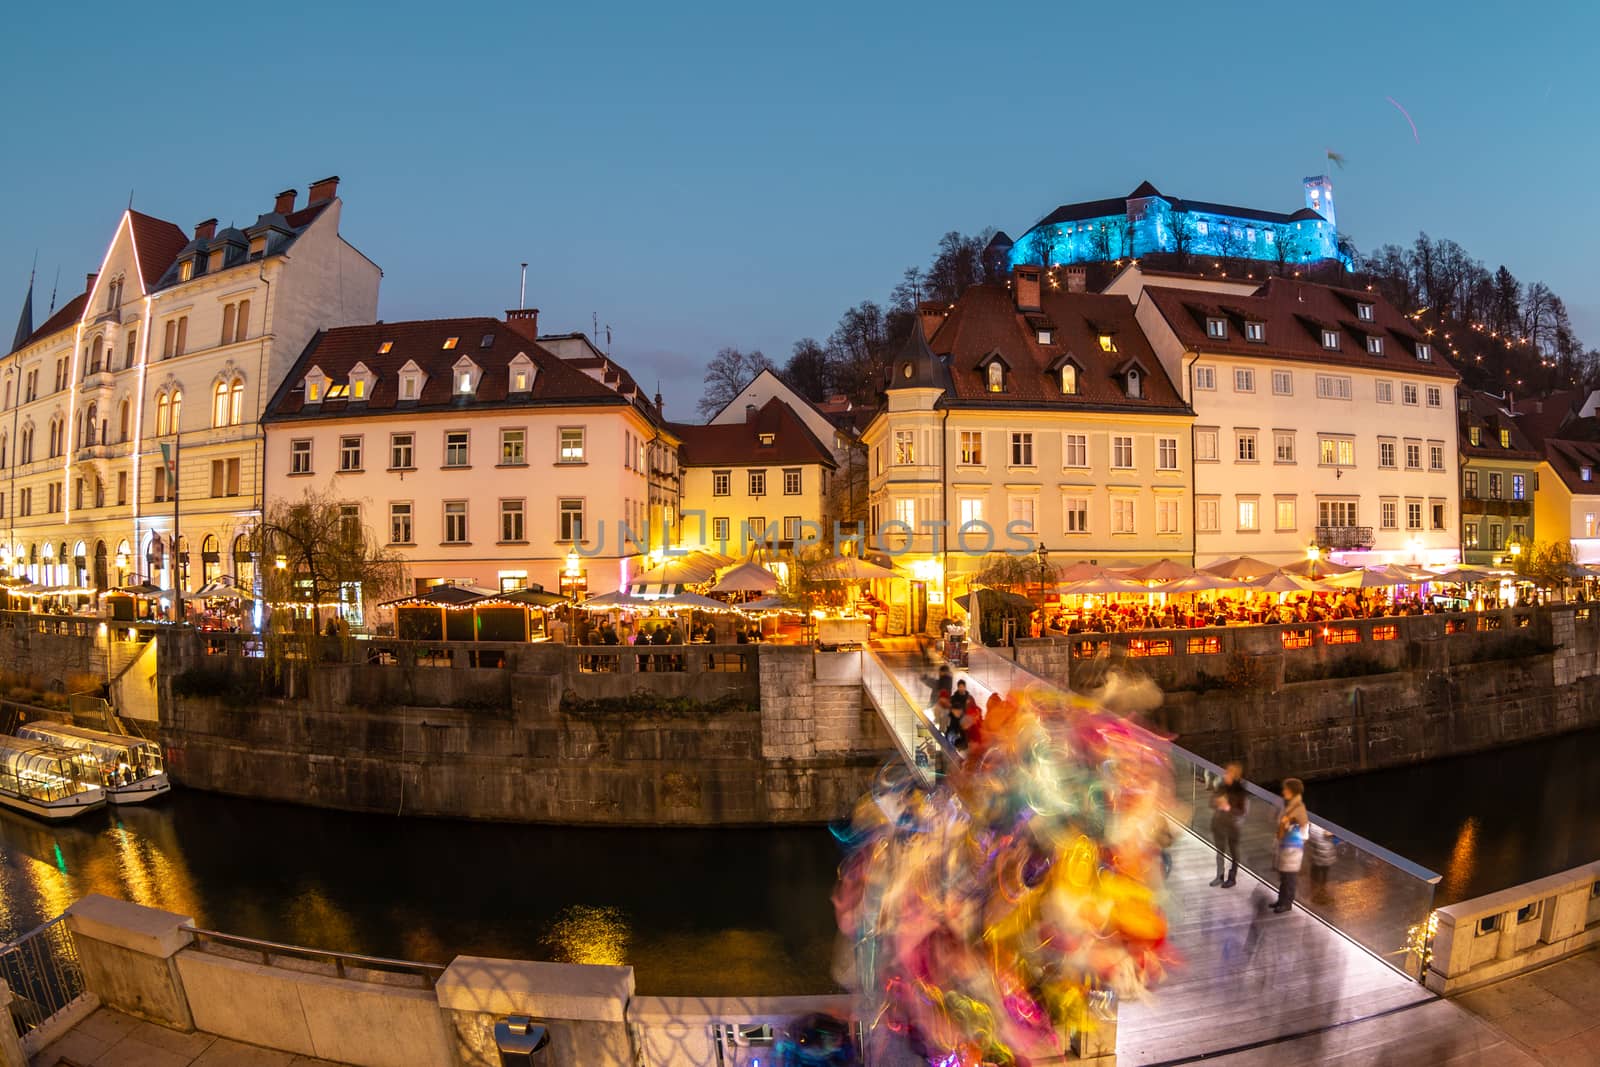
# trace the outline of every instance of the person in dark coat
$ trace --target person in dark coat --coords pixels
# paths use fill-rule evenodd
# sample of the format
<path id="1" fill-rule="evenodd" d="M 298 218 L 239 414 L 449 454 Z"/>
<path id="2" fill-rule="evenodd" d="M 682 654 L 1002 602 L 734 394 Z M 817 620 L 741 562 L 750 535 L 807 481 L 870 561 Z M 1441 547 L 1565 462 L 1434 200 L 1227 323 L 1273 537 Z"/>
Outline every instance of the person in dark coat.
<path id="1" fill-rule="evenodd" d="M 931 689 L 929 701 L 930 705 L 936 703 L 941 693 L 949 694 L 953 693 L 955 687 L 951 670 L 947 663 L 940 667 L 937 677 L 924 680 L 930 685 Z"/>
<path id="2" fill-rule="evenodd" d="M 1211 831 L 1216 852 L 1216 876 L 1209 884 L 1214 887 L 1232 888 L 1236 883 L 1239 860 L 1240 835 L 1243 827 L 1248 795 L 1242 779 L 1242 768 L 1238 762 L 1230 762 L 1224 769 L 1223 776 L 1216 785 L 1211 800 L 1212 810 Z M 1225 871 L 1225 860 L 1231 858 L 1231 867 Z"/>

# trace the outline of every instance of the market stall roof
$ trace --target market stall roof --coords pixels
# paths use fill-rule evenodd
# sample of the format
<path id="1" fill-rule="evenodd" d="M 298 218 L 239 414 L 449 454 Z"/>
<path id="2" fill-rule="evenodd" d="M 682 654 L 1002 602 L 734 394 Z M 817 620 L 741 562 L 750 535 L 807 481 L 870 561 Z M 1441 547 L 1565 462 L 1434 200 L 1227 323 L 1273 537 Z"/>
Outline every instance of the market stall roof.
<path id="1" fill-rule="evenodd" d="M 684 554 L 668 556 L 660 563 L 632 577 L 629 584 L 665 584 L 692 585 L 701 583 L 713 578 L 718 570 L 733 562 L 733 558 L 705 550 L 696 550 Z"/>
<path id="2" fill-rule="evenodd" d="M 542 586 L 535 583 L 526 587 L 490 595 L 495 599 L 540 607 L 548 607 L 566 603 L 568 598 L 546 591 Z"/>
<path id="3" fill-rule="evenodd" d="M 660 597 L 640 597 L 623 590 L 618 590 L 596 596 L 580 603 L 576 607 L 587 610 L 604 610 L 616 607 L 629 607 L 643 609 L 672 608 L 686 608 L 713 611 L 735 611 L 734 607 L 708 597 L 690 592 L 680 592 L 673 595 Z"/>
<path id="4" fill-rule="evenodd" d="M 1123 572 L 1126 577 L 1148 582 L 1167 582 L 1190 578 L 1196 575 L 1195 568 L 1164 558 L 1157 562 L 1128 570 Z"/>
<path id="5" fill-rule="evenodd" d="M 1277 566 L 1249 556 L 1242 556 L 1234 558 L 1220 560 L 1200 569 L 1210 573 L 1226 578 L 1255 579 L 1275 574 L 1279 570 Z"/>
<path id="6" fill-rule="evenodd" d="M 193 599 L 218 599 L 247 600 L 252 598 L 252 594 L 238 585 L 230 576 L 224 575 L 205 584 L 189 596 Z"/>
<path id="7" fill-rule="evenodd" d="M 710 591 L 714 593 L 757 592 L 767 593 L 774 592 L 779 588 L 778 579 L 771 571 L 752 562 L 743 562 L 722 573 Z"/>
<path id="8" fill-rule="evenodd" d="M 106 590 L 99 595 L 123 594 L 139 597 L 149 597 L 161 594 L 162 590 L 147 581 Z"/>
<path id="9" fill-rule="evenodd" d="M 492 594 L 493 591 L 470 586 L 445 584 L 439 584 L 431 587 L 418 594 L 386 602 L 382 606 L 448 606 L 465 604 Z"/>

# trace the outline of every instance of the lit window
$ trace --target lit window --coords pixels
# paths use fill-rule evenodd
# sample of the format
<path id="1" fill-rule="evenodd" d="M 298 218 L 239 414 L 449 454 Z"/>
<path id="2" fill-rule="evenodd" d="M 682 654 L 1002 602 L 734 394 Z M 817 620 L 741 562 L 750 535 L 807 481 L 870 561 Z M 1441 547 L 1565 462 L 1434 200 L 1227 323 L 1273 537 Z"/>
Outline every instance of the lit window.
<path id="1" fill-rule="evenodd" d="M 1077 368 L 1071 364 L 1061 366 L 1061 389 L 1063 394 L 1073 395 L 1078 392 Z"/>
<path id="2" fill-rule="evenodd" d="M 186 260 L 180 265 L 179 278 L 181 282 L 186 282 L 192 280 L 194 273 L 194 260 Z"/>
<path id="3" fill-rule="evenodd" d="M 377 354 L 387 354 L 392 351 L 393 345 L 393 341 L 383 341 L 377 349 Z"/>
<path id="4" fill-rule="evenodd" d="M 1417 360 L 1425 362 L 1431 361 L 1431 345 L 1427 343 L 1418 343 L 1416 347 L 1416 356 Z"/>
<path id="5" fill-rule="evenodd" d="M 1354 466 L 1354 441 L 1349 438 L 1321 437 L 1319 441 L 1319 461 L 1321 465 L 1343 467 Z"/>
<path id="6" fill-rule="evenodd" d="M 458 384 L 458 391 L 462 394 L 470 394 L 473 392 L 472 383 L 472 372 L 463 370 L 459 375 Z"/>
<path id="7" fill-rule="evenodd" d="M 1583 465 L 1580 469 L 1580 474 L 1581 480 L 1587 482 L 1592 481 L 1593 471 L 1592 467 L 1588 465 Z"/>
<path id="8" fill-rule="evenodd" d="M 1239 498 L 1237 504 L 1238 530 L 1248 532 L 1259 530 L 1258 500 L 1254 498 Z"/>
<path id="9" fill-rule="evenodd" d="M 457 345 L 460 338 L 453 336 L 447 338 L 442 345 L 443 350 L 453 350 Z"/>
<path id="10" fill-rule="evenodd" d="M 896 430 L 894 434 L 894 461 L 896 465 L 910 465 L 915 463 L 914 431 L 908 430 Z"/>
<path id="11" fill-rule="evenodd" d="M 1048 345 L 1053 343 L 1053 330 L 1046 328 L 1042 328 L 1037 331 L 1037 340 L 1040 345 Z"/>
<path id="12" fill-rule="evenodd" d="M 1384 350 L 1383 345 L 1383 338 L 1378 336 L 1368 336 L 1366 339 L 1366 347 L 1369 354 L 1381 356 Z"/>
<path id="13" fill-rule="evenodd" d="M 1504 449 L 1510 449 L 1510 440 L 1509 429 L 1501 429 L 1499 432 L 1499 439 L 1500 447 Z"/>
<path id="14" fill-rule="evenodd" d="M 983 431 L 960 431 L 959 443 L 960 449 L 960 463 L 967 465 L 982 465 L 984 461 L 983 456 Z"/>
<path id="15" fill-rule="evenodd" d="M 1002 392 L 1004 387 L 1003 372 L 1003 367 L 997 360 L 988 364 L 986 368 L 987 391 L 992 392 Z"/>
<path id="16" fill-rule="evenodd" d="M 522 466 L 526 464 L 525 453 L 526 430 L 518 429 L 505 429 L 501 431 L 500 465 L 505 466 Z"/>
<path id="17" fill-rule="evenodd" d="M 1325 349 L 1336 350 L 1339 348 L 1339 336 L 1338 331 L 1334 330 L 1324 329 L 1322 332 L 1322 345 Z"/>
<path id="18" fill-rule="evenodd" d="M 558 461 L 562 463 L 583 463 L 585 459 L 585 430 L 581 427 L 567 427 L 560 429 Z"/>
<path id="19" fill-rule="evenodd" d="M 1117 348 L 1113 335 L 1109 334 L 1100 334 L 1098 337 L 1098 342 L 1102 351 L 1107 352 L 1116 352 Z"/>

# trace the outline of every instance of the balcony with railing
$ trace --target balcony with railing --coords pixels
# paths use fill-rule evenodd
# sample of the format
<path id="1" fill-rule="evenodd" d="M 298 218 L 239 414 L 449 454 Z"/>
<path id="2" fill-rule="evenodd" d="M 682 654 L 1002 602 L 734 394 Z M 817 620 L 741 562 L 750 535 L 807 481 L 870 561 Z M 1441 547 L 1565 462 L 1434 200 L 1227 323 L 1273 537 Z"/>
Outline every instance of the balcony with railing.
<path id="1" fill-rule="evenodd" d="M 1316 526 L 1314 533 L 1316 543 L 1323 549 L 1337 551 L 1362 551 L 1371 549 L 1374 544 L 1373 528 L 1366 526 Z"/>
<path id="2" fill-rule="evenodd" d="M 1462 498 L 1461 504 L 1463 515 L 1484 515 L 1514 517 L 1526 517 L 1531 515 L 1531 501 L 1524 499 L 1512 499 L 1488 498 L 1471 495 L 1467 495 Z"/>

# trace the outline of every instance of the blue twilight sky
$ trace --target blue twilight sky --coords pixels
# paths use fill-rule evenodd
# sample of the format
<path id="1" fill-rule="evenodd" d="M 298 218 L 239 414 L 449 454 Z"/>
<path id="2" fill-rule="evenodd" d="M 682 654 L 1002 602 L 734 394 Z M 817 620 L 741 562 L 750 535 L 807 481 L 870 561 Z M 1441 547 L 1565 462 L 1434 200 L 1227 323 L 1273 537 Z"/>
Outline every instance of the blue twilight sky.
<path id="1" fill-rule="evenodd" d="M 997 226 L 1016 236 L 1058 203 L 1125 194 L 1145 177 L 1172 194 L 1289 211 L 1301 205 L 1300 178 L 1323 169 L 1330 148 L 1349 160 L 1334 176 L 1340 225 L 1363 250 L 1426 232 L 1456 239 L 1484 261 L 1548 283 L 1567 300 L 1586 342 L 1600 345 L 1600 299 L 1593 270 L 1600 206 L 1588 185 L 1600 174 L 1599 7 L 1477 3 L 1159 4 L 474 4 L 32 4 L 10 8 L 0 49 L 0 203 L 0 318 L 8 338 L 36 248 L 41 269 L 40 318 L 58 265 L 64 300 L 98 264 L 131 187 L 136 207 L 188 227 L 203 218 L 251 222 L 278 190 L 339 173 L 346 237 L 385 269 L 380 314 L 386 319 L 496 313 L 516 303 L 519 261 L 529 260 L 528 292 L 546 330 L 588 330 L 593 312 L 614 331 L 614 354 L 648 387 L 660 378 L 671 416 L 689 415 L 705 358 L 720 346 L 758 347 L 780 362 L 800 336 L 825 337 L 847 305 L 886 297 L 906 265 L 927 263 L 942 232 Z M 1419 144 L 1387 96 L 1403 103 L 1420 130 Z"/>

